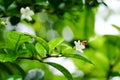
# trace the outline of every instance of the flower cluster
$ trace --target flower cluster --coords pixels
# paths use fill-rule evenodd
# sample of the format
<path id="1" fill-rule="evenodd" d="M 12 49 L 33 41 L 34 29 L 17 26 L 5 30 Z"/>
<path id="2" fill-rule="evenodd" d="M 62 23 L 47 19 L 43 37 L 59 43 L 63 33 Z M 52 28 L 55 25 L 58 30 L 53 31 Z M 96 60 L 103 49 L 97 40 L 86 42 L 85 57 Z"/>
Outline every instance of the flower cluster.
<path id="1" fill-rule="evenodd" d="M 83 53 L 83 49 L 85 49 L 85 44 L 81 42 L 80 41 L 79 39 L 78 41 L 74 41 L 75 46 L 76 50 L 81 52 L 82 53 Z"/>
<path id="2" fill-rule="evenodd" d="M 30 17 L 34 15 L 34 12 L 32 10 L 31 11 L 29 7 L 25 7 L 27 8 L 21 8 L 20 11 L 22 15 L 21 14 L 21 19 L 28 19 L 26 20 L 31 21 L 33 19 Z"/>

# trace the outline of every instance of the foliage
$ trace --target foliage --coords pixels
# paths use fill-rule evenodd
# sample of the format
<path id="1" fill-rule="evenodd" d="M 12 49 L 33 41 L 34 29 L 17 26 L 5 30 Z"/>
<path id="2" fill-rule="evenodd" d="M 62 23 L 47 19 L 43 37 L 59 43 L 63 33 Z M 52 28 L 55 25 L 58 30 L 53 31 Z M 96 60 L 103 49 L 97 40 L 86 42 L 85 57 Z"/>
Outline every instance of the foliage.
<path id="1" fill-rule="evenodd" d="M 120 45 L 119 41 L 120 39 L 120 35 L 108 35 L 100 36 L 96 35 L 94 31 L 95 27 L 95 17 L 97 9 L 98 8 L 100 4 L 105 4 L 103 5 L 107 6 L 104 2 L 104 0 L 0 0 L 0 80 L 8 80 L 12 79 L 17 80 L 39 80 L 67 80 L 109 80 L 113 77 L 116 76 L 120 76 L 120 60 L 119 62 L 120 54 L 120 49 L 119 51 Z M 53 62 L 45 61 L 49 58 L 62 58 L 60 57 L 69 58 L 75 63 L 75 64 L 79 72 L 79 70 L 83 72 L 84 74 L 82 77 L 81 74 L 76 72 L 78 74 L 71 73 L 65 68 L 61 65 L 57 63 Z M 84 40 L 88 41 L 88 43 L 85 50 L 84 49 L 84 53 L 80 53 L 80 52 L 75 50 L 74 44 L 73 44 L 75 40 Z M 30 21 L 26 19 L 21 19 L 22 14 L 20 12 L 21 8 L 26 8 L 24 7 L 28 7 L 31 9 L 28 11 L 33 11 L 35 15 L 31 16 L 26 16 L 32 18 L 32 20 Z M 21 23 L 31 27 L 35 33 L 36 34 L 23 33 L 16 29 L 23 26 L 17 26 Z M 61 76 L 53 74 L 48 67 L 48 65 L 54 67 L 64 74 L 64 76 Z M 114 24 L 113 25 L 116 29 L 120 30 L 119 26 L 118 26 Z M 95 38 L 91 41 L 90 40 L 91 38 Z"/>
<path id="2" fill-rule="evenodd" d="M 58 52 L 56 52 L 60 54 L 52 55 L 53 54 L 55 53 L 55 48 L 60 46 L 59 45 L 63 42 L 63 39 L 61 38 L 56 38 L 48 42 L 48 43 L 44 40 L 38 37 L 31 35 L 17 32 L 13 31 L 10 32 L 8 32 L 6 37 L 5 39 L 6 41 L 4 46 L 1 46 L 0 51 L 1 49 L 0 60 L 2 62 L 13 62 L 21 59 L 25 59 L 36 60 L 40 62 L 41 62 L 51 65 L 59 70 L 65 75 L 68 80 L 72 80 L 72 77 L 70 73 L 65 68 L 60 65 L 56 63 L 46 62 L 44 62 L 44 59 L 46 59 L 50 57 L 68 57 L 64 55 L 61 54 L 63 53 Z M 88 59 L 83 56 L 81 56 L 80 57 L 81 54 L 80 53 L 78 54 L 79 58 L 78 57 L 74 57 L 74 56 L 75 55 L 73 51 L 71 54 L 73 55 L 72 57 L 75 58 L 77 58 L 87 62 L 91 63 Z M 30 53 L 27 52 L 29 51 Z M 33 40 L 35 41 L 32 41 Z M 54 53 L 53 52 L 54 50 Z"/>

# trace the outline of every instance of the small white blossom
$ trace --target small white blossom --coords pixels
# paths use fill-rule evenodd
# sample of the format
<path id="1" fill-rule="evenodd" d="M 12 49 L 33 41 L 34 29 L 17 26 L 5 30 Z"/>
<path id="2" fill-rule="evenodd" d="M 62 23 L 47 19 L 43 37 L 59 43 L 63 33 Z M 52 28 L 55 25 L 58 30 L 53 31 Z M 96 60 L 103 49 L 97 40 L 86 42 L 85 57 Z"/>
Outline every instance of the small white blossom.
<path id="1" fill-rule="evenodd" d="M 83 53 L 83 49 L 85 49 L 85 45 L 81 44 L 82 43 L 78 40 L 79 41 L 74 41 L 75 46 L 76 50 L 81 52 L 82 53 Z"/>
<path id="2" fill-rule="evenodd" d="M 25 7 L 27 8 L 21 8 L 20 11 L 22 15 L 21 14 L 21 19 L 26 19 L 30 21 L 33 19 L 30 17 L 34 15 L 34 12 L 32 10 L 31 11 L 29 7 Z"/>

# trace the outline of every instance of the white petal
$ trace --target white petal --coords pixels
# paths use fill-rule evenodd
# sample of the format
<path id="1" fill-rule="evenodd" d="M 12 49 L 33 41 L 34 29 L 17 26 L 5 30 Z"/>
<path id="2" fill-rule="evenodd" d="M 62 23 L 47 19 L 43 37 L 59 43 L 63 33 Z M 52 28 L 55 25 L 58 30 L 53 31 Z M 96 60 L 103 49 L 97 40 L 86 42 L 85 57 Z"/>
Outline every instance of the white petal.
<path id="1" fill-rule="evenodd" d="M 80 47 L 76 47 L 76 50 L 81 52 L 82 54 L 83 52 L 83 51 Z"/>
<path id="2" fill-rule="evenodd" d="M 29 13 L 30 16 L 34 15 L 34 11 L 33 13 L 32 9 Z"/>
<path id="3" fill-rule="evenodd" d="M 21 8 L 20 11 L 22 14 L 26 11 L 25 10 L 24 8 Z"/>
<path id="4" fill-rule="evenodd" d="M 74 44 L 77 45 L 77 43 L 78 42 L 74 41 Z"/>
<path id="5" fill-rule="evenodd" d="M 82 54 L 83 52 L 83 50 L 79 49 L 78 52 L 79 50 Z"/>
<path id="6" fill-rule="evenodd" d="M 78 42 L 79 45 L 81 43 L 79 39 Z"/>
<path id="7" fill-rule="evenodd" d="M 81 46 L 80 44 L 81 49 L 85 49 L 85 46 L 81 44 Z"/>
<path id="8" fill-rule="evenodd" d="M 27 17 L 23 14 L 21 17 L 21 19 L 25 19 Z"/>
<path id="9" fill-rule="evenodd" d="M 24 8 L 28 11 L 30 11 L 30 8 L 28 7 Z"/>
<path id="10" fill-rule="evenodd" d="M 26 16 L 26 18 L 29 22 L 30 21 L 33 19 L 29 16 Z"/>

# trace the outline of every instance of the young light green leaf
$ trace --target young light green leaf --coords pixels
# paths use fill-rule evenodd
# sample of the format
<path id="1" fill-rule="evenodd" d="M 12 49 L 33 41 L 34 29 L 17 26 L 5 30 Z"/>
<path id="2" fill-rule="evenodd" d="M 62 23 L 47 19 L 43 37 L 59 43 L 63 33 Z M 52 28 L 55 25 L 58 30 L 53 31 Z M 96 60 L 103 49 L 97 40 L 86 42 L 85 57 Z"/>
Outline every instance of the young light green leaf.
<path id="1" fill-rule="evenodd" d="M 6 38 L 6 43 L 7 47 L 13 50 L 20 45 L 25 42 L 28 42 L 32 40 L 30 37 L 18 32 L 12 31 L 10 32 L 8 32 Z"/>
<path id="2" fill-rule="evenodd" d="M 64 52 L 65 50 L 72 49 L 72 47 L 64 43 L 60 44 L 60 45 L 56 47 L 59 52 Z"/>
<path id="3" fill-rule="evenodd" d="M 80 54 L 62 54 L 63 57 L 66 57 L 79 59 L 89 63 L 93 64 L 89 59 L 84 56 Z"/>
<path id="4" fill-rule="evenodd" d="M 35 47 L 37 51 L 41 57 L 45 57 L 47 53 L 46 49 L 39 43 L 36 43 Z"/>
<path id="5" fill-rule="evenodd" d="M 7 54 L 8 53 L 0 53 L 0 62 L 11 62 L 15 61 L 17 57 L 16 58 L 15 54 L 11 53 Z"/>
<path id="6" fill-rule="evenodd" d="M 47 53 L 49 53 L 49 47 L 46 41 L 43 39 L 39 37 L 32 35 L 28 34 L 24 34 L 31 37 L 32 38 L 33 38 L 39 43 L 46 49 Z"/>
<path id="7" fill-rule="evenodd" d="M 64 41 L 64 39 L 62 38 L 56 38 L 52 40 L 48 43 L 50 50 L 50 51 L 54 50 L 55 46 L 56 47 Z"/>
<path id="8" fill-rule="evenodd" d="M 35 38 L 38 42 L 39 43 L 46 49 L 47 53 L 49 52 L 49 47 L 46 41 L 39 37 L 35 37 Z"/>
<path id="9" fill-rule="evenodd" d="M 43 62 L 50 65 L 54 67 L 63 73 L 65 77 L 69 80 L 73 80 L 72 76 L 69 71 L 62 66 L 56 63 L 50 62 Z"/>

